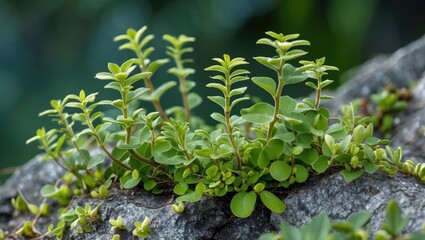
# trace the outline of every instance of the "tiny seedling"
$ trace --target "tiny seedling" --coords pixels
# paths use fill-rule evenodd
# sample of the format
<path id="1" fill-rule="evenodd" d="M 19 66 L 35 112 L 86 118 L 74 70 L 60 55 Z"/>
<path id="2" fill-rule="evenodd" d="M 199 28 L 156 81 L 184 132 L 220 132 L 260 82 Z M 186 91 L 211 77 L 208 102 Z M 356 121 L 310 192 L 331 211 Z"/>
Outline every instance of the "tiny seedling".
<path id="1" fill-rule="evenodd" d="M 150 218 L 149 217 L 145 217 L 144 221 L 142 223 L 140 222 L 135 222 L 134 224 L 135 228 L 132 233 L 135 236 L 144 239 L 148 237 L 152 230 L 151 229 L 149 226 L 150 222 Z"/>
<path id="2" fill-rule="evenodd" d="M 116 232 L 114 231 L 118 230 L 126 229 L 126 226 L 125 226 L 123 218 L 120 216 L 118 216 L 117 219 L 110 219 L 109 222 L 112 226 L 111 229 L 112 232 Z"/>

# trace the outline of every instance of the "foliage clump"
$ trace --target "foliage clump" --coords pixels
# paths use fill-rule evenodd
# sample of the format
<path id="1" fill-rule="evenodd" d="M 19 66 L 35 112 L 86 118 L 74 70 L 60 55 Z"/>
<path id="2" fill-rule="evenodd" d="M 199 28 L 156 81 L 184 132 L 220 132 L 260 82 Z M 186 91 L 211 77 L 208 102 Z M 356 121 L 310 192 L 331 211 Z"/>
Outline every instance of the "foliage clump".
<path id="1" fill-rule="evenodd" d="M 322 94 L 322 90 L 333 81 L 326 78 L 328 71 L 336 71 L 336 67 L 325 64 L 325 57 L 314 61 L 300 60 L 298 68 L 291 63 L 307 54 L 302 48 L 311 44 L 307 41 L 299 39 L 299 34 L 284 34 L 266 31 L 267 37 L 259 39 L 257 44 L 269 46 L 275 53 L 253 58 L 257 62 L 273 71 L 274 76 L 250 76 L 248 61 L 240 57 L 233 58 L 225 53 L 222 58 L 214 58 L 215 64 L 204 70 L 215 73 L 211 76 L 213 81 L 205 86 L 217 89 L 220 94 L 206 97 L 219 106 L 220 110 L 210 115 L 219 124 L 215 127 L 206 125 L 202 119 L 193 115 L 192 110 L 201 103 L 202 98 L 191 91 L 197 82 L 189 80 L 195 70 L 186 66 L 191 60 L 185 56 L 194 50 L 188 45 L 195 41 L 194 37 L 164 35 L 163 39 L 169 43 L 166 53 L 175 63 L 166 71 L 178 80 L 161 83 L 156 73 L 171 61 L 167 58 L 155 59 L 149 58 L 154 50 L 149 44 L 155 37 L 150 34 L 146 35 L 147 27 L 137 30 L 129 29 L 126 34 L 117 36 L 114 40 L 122 42 L 120 50 L 126 49 L 132 51 L 136 57 L 119 64 L 108 62 L 107 71 L 96 74 L 96 78 L 105 82 L 105 88 L 115 92 L 117 97 L 99 101 L 97 92 L 88 94 L 84 90 L 50 102 L 52 108 L 42 112 L 39 116 L 50 116 L 58 125 L 58 129 L 46 130 L 42 128 L 28 142 L 38 141 L 41 149 L 45 151 L 44 160 L 52 160 L 68 173 L 54 185 L 48 185 L 43 188 L 42 195 L 47 198 L 54 198 L 64 205 L 68 203 L 72 194 L 76 195 L 89 193 L 96 198 L 109 198 L 108 186 L 119 183 L 124 190 L 140 186 L 156 194 L 160 193 L 171 186 L 177 196 L 173 210 L 180 213 L 184 210 L 183 202 L 197 202 L 204 196 L 231 196 L 231 210 L 236 217 L 244 218 L 250 216 L 254 209 L 258 198 L 271 212 L 282 213 L 286 207 L 284 203 L 273 191 L 278 188 L 289 188 L 294 184 L 306 182 L 311 175 L 324 173 L 330 168 L 339 170 L 347 182 L 353 181 L 365 172 L 371 174 L 380 169 L 390 175 L 400 171 L 411 174 L 425 182 L 425 168 L 408 161 L 402 162 L 402 150 L 388 147 L 389 140 L 383 140 L 373 136 L 373 124 L 370 118 L 355 116 L 353 106 L 344 106 L 342 115 L 332 119 L 329 109 L 322 107 L 321 102 L 333 98 Z M 272 103 L 258 102 L 246 108 L 238 109 L 239 103 L 251 100 L 245 93 L 249 80 L 271 96 Z M 304 83 L 315 90 L 315 96 L 299 100 L 281 94 L 286 85 Z M 160 100 L 177 85 L 182 95 L 182 105 L 164 109 Z M 87 211 L 81 209 L 76 212 L 80 220 Z M 151 112 L 146 110 L 148 106 L 147 101 L 156 109 Z M 111 108 L 116 114 L 106 114 L 105 108 Z M 80 224 L 82 230 L 89 230 L 88 225 Z M 95 147 L 102 151 L 89 151 Z"/>
<path id="2" fill-rule="evenodd" d="M 330 239 L 335 240 L 342 240 L 346 239 L 359 240 L 373 239 L 367 226 L 369 221 L 372 216 L 370 212 L 366 211 L 361 211 L 349 215 L 345 221 L 335 221 L 331 222 L 327 215 L 323 212 L 311 219 L 310 222 L 298 228 L 291 226 L 287 222 L 282 222 L 281 224 L 279 233 L 271 233 L 263 234 L 260 238 L 260 240 L 284 240 L 288 239 L 293 240 L 303 240 L 307 239 L 324 240 Z M 393 239 L 416 240 L 425 239 L 425 230 L 421 233 L 402 233 L 408 222 L 408 218 L 402 215 L 402 212 L 398 204 L 395 200 L 390 200 L 386 208 L 386 215 L 381 229 L 374 234 L 374 240 L 389 240 Z"/>

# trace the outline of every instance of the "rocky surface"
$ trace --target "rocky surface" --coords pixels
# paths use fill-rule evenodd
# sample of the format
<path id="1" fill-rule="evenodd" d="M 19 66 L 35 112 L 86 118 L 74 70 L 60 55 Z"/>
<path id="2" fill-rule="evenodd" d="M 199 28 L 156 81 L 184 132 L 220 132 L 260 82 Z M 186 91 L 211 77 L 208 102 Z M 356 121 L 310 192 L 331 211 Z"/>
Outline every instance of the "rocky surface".
<path id="1" fill-rule="evenodd" d="M 410 220 L 405 230 L 410 231 L 419 231 L 425 222 L 425 202 L 422 196 L 425 194 L 425 186 L 411 177 L 396 175 L 391 178 L 381 172 L 370 175 L 366 174 L 350 183 L 345 183 L 342 177 L 339 173 L 334 173 L 329 175 L 316 177 L 305 186 L 302 187 L 284 199 L 288 209 L 282 214 L 271 214 L 271 223 L 275 228 L 279 227 L 280 222 L 284 220 L 295 226 L 299 226 L 305 223 L 314 216 L 323 211 L 327 212 L 331 219 L 340 220 L 345 219 L 352 213 L 362 210 L 366 210 L 373 213 L 370 223 L 370 227 L 373 233 L 379 228 L 385 217 L 385 208 L 388 200 L 393 199 L 397 200 L 404 213 L 408 215 Z"/>
<path id="2" fill-rule="evenodd" d="M 361 210 L 368 210 L 372 212 L 371 231 L 376 231 L 383 220 L 385 207 L 389 199 L 396 199 L 402 207 L 404 213 L 410 216 L 407 231 L 418 231 L 425 222 L 425 186 L 412 178 L 399 175 L 389 177 L 382 173 L 370 175 L 366 174 L 359 179 L 347 184 L 338 173 L 328 173 L 315 177 L 283 198 L 288 207 L 284 214 L 272 214 L 263 207 L 258 207 L 252 216 L 246 219 L 240 219 L 233 217 L 229 210 L 229 198 L 203 198 L 200 202 L 186 205 L 186 211 L 180 215 L 170 210 L 170 202 L 172 195 L 155 196 L 140 189 L 126 191 L 112 188 L 110 199 L 98 200 L 87 197 L 73 198 L 72 207 L 89 203 L 93 207 L 102 202 L 99 212 L 102 220 L 94 225 L 91 233 L 80 235 L 67 231 L 65 239 L 110 239 L 112 235 L 108 220 L 120 216 L 124 218 L 127 230 L 119 232 L 123 239 L 131 239 L 135 221 L 142 221 L 146 215 L 152 219 L 151 227 L 153 231 L 148 239 L 256 239 L 261 233 L 278 229 L 280 221 L 284 220 L 298 226 L 305 223 L 314 216 L 322 211 L 327 211 L 332 219 L 345 219 L 350 213 Z M 359 97 L 364 97 L 381 89 L 387 84 L 392 83 L 399 87 L 408 86 L 410 82 L 419 80 L 414 93 L 414 98 L 406 112 L 400 116 L 391 145 L 403 147 L 405 158 L 420 162 L 425 162 L 425 138 L 424 134 L 425 118 L 425 74 L 425 36 L 388 57 L 380 57 L 366 63 L 351 73 L 352 79 L 336 92 L 334 104 L 326 104 L 335 111 L 343 104 Z M 36 157 L 17 171 L 0 189 L 0 228 L 7 232 L 16 231 L 25 220 L 32 220 L 32 215 L 15 213 L 10 204 L 10 199 L 17 196 L 19 190 L 24 193 L 25 198 L 31 203 L 38 204 L 42 201 L 38 192 L 44 184 L 55 182 L 63 172 L 51 162 L 42 162 Z M 57 220 L 56 214 L 52 214 L 47 218 L 41 217 L 36 228 L 41 231 L 46 231 L 48 224 Z M 51 202 L 54 211 L 60 207 Z"/>

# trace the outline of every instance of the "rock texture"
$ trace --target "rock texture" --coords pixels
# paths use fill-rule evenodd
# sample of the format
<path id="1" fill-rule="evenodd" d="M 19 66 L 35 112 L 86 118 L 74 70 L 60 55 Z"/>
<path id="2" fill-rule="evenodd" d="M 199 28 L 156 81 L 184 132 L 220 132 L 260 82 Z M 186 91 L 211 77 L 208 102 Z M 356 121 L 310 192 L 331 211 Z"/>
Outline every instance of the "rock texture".
<path id="1" fill-rule="evenodd" d="M 366 175 L 346 185 L 339 173 L 326 173 L 315 177 L 306 184 L 300 186 L 283 198 L 288 207 L 284 214 L 272 214 L 263 207 L 256 208 L 253 215 L 245 220 L 233 217 L 229 210 L 230 198 L 203 198 L 200 202 L 186 205 L 185 213 L 179 215 L 170 210 L 170 201 L 173 195 L 167 194 L 156 196 L 139 189 L 127 191 L 111 188 L 111 197 L 104 200 L 98 200 L 87 197 L 73 198 L 72 206 L 84 206 L 87 202 L 93 207 L 103 201 L 99 211 L 102 220 L 94 225 L 91 233 L 78 235 L 69 230 L 64 239 L 110 239 L 112 235 L 108 220 L 120 216 L 124 218 L 128 230 L 119 232 L 123 239 L 131 239 L 134 221 L 142 221 L 146 215 L 152 219 L 151 227 L 153 231 L 148 239 L 256 239 L 261 233 L 277 229 L 282 219 L 299 227 L 321 211 L 327 211 L 332 219 L 345 219 L 350 213 L 365 209 L 372 212 L 371 231 L 377 231 L 384 217 L 384 209 L 389 199 L 396 199 L 402 207 L 404 213 L 410 216 L 407 231 L 418 231 L 425 222 L 425 186 L 412 178 L 399 175 L 389 177 L 382 173 Z M 368 62 L 351 72 L 351 79 L 335 93 L 336 99 L 327 105 L 335 111 L 343 104 L 359 97 L 364 97 L 379 90 L 391 82 L 400 87 L 409 85 L 410 81 L 419 80 L 414 95 L 414 100 L 410 103 L 408 111 L 400 115 L 392 143 L 395 147 L 400 146 L 404 148 L 405 159 L 411 159 L 418 162 L 425 162 L 425 93 L 425 36 L 388 57 L 379 57 Z M 10 204 L 10 199 L 17 196 L 19 190 L 24 193 L 26 200 L 37 205 L 42 201 L 38 192 L 44 184 L 53 182 L 63 173 L 51 162 L 41 163 L 38 156 L 17 171 L 0 189 L 0 228 L 8 232 L 16 231 L 25 220 L 32 220 L 32 216 L 24 214 L 16 214 Z M 57 220 L 57 215 L 53 214 L 47 218 L 41 217 L 36 227 L 41 231 L 46 231 L 48 224 Z M 54 211 L 60 207 L 51 202 Z"/>

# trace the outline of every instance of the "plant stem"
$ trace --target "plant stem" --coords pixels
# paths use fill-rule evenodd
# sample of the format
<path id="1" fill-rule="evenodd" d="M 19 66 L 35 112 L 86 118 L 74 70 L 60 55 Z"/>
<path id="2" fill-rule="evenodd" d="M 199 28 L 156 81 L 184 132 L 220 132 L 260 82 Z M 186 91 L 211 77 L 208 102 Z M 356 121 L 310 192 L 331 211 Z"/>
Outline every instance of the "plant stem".
<path id="1" fill-rule="evenodd" d="M 179 79 L 180 87 L 182 95 L 182 99 L 185 111 L 185 120 L 188 122 L 190 118 L 190 108 L 188 100 L 188 92 L 186 86 L 186 78 L 181 76 L 179 76 L 178 79 Z M 181 58 L 181 54 L 177 52 L 174 59 L 178 70 L 182 70 L 184 69 L 183 64 Z"/>
<path id="2" fill-rule="evenodd" d="M 279 67 L 277 73 L 278 81 L 278 85 L 274 98 L 275 107 L 274 109 L 273 118 L 271 122 L 269 123 L 269 127 L 267 133 L 266 141 L 268 142 L 271 139 L 274 126 L 279 119 L 278 116 L 279 111 L 280 107 L 280 99 L 282 91 L 284 84 L 283 74 L 282 72 L 283 66 L 285 62 L 284 60 L 281 60 L 279 64 Z"/>
<path id="3" fill-rule="evenodd" d="M 157 111 L 159 112 L 159 114 L 163 121 L 168 121 L 168 118 L 159 101 L 160 100 L 154 99 L 152 99 L 152 103 Z M 139 68 L 140 68 L 142 72 L 147 72 L 147 67 L 144 61 L 145 60 L 142 55 L 139 51 L 135 51 L 136 54 L 141 63 L 139 64 Z M 144 79 L 145 85 L 148 88 L 151 94 L 153 93 L 155 89 L 152 83 L 150 76 L 148 76 Z"/>
<path id="4" fill-rule="evenodd" d="M 87 120 L 86 121 L 86 122 L 89 127 L 99 146 L 110 159 L 114 162 L 121 167 L 126 170 L 132 170 L 132 168 L 123 163 L 118 159 L 113 156 L 106 148 L 101 140 L 99 135 L 96 132 L 92 122 L 90 121 L 90 117 L 85 107 L 83 110 L 83 112 Z"/>
<path id="5" fill-rule="evenodd" d="M 164 169 L 162 168 L 164 167 L 154 163 L 153 162 L 137 153 L 134 149 L 129 149 L 129 152 L 133 157 L 139 161 L 149 165 L 155 168 L 157 168 Z M 121 92 L 122 99 L 124 104 L 123 105 L 122 111 L 124 119 L 127 119 L 128 117 L 128 106 L 126 98 L 127 94 L 127 92 Z M 129 124 L 125 129 L 126 133 L 126 144 L 130 144 L 131 142 L 132 125 Z"/>
<path id="6" fill-rule="evenodd" d="M 320 85 L 321 85 L 322 76 L 320 73 L 317 77 L 317 87 L 316 91 L 315 108 L 317 110 L 319 108 L 321 95 L 321 89 Z"/>
<path id="7" fill-rule="evenodd" d="M 230 122 L 230 109 L 231 111 L 230 104 L 230 95 L 229 97 L 231 84 L 230 80 L 229 73 L 230 72 L 226 72 L 225 76 L 226 78 L 226 88 L 227 90 L 225 96 L 225 111 L 226 131 L 228 134 L 229 140 L 234 150 L 235 155 L 236 157 L 237 165 L 239 170 L 242 170 L 242 162 L 240 154 L 236 143 L 233 134 L 233 127 Z"/>

